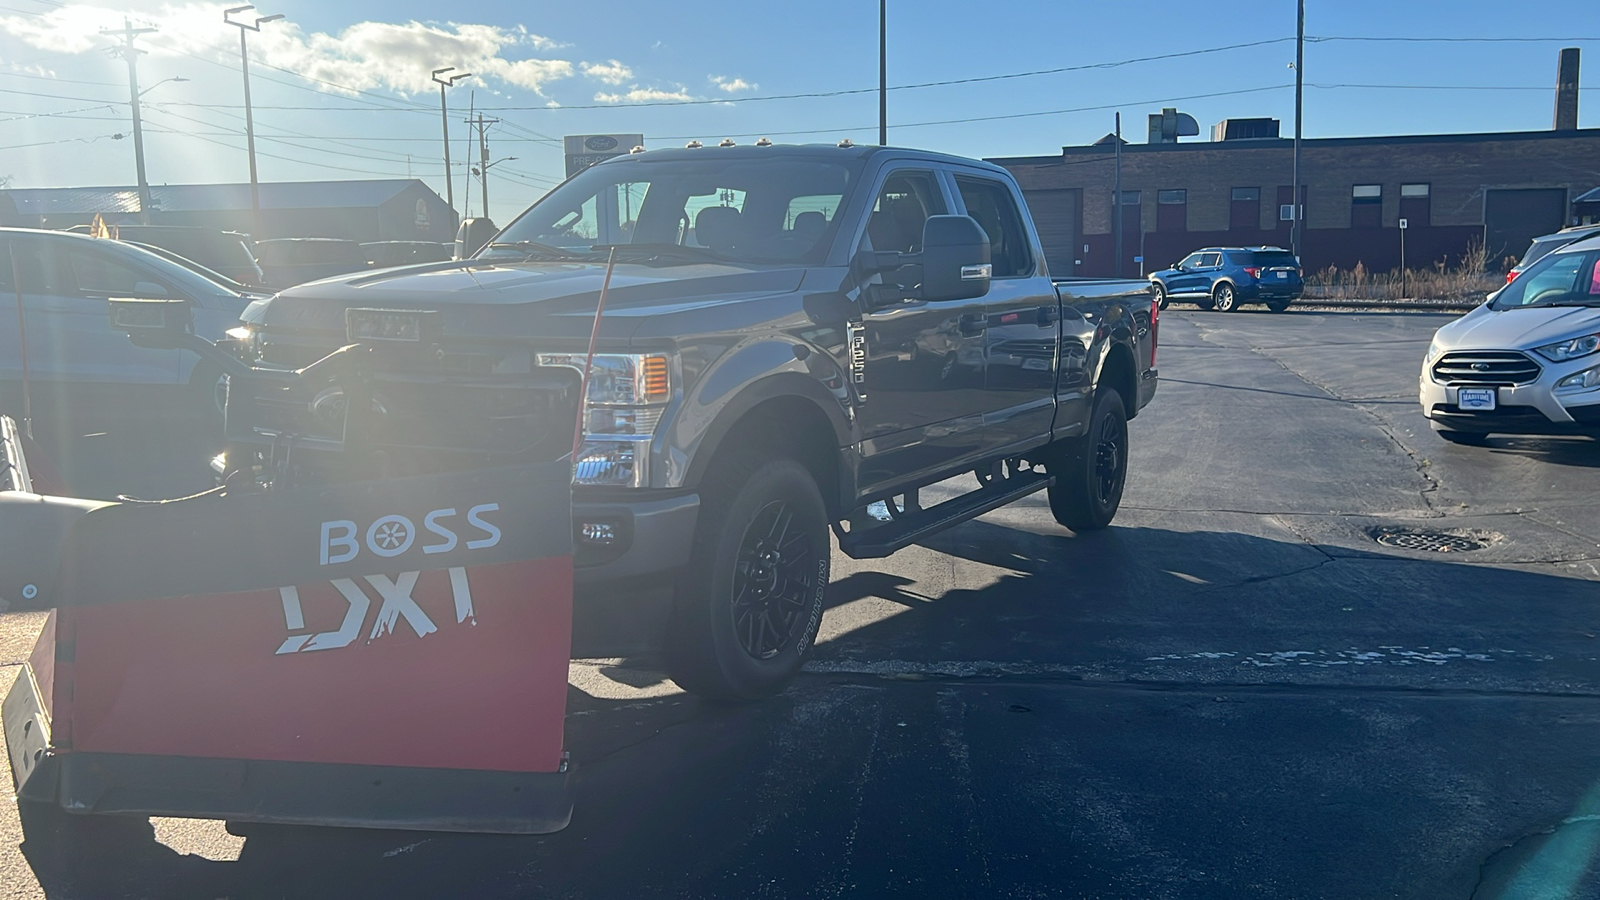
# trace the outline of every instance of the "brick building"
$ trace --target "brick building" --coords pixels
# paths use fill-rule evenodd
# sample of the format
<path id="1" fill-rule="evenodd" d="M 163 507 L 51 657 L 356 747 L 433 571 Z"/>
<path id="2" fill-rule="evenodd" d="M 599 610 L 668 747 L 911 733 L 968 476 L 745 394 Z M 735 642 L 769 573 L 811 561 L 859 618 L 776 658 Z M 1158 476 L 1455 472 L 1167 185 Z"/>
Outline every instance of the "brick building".
<path id="1" fill-rule="evenodd" d="M 1508 256 L 1520 256 L 1532 238 L 1572 223 L 1576 198 L 1600 185 L 1600 128 L 1530 132 L 1311 139 L 1302 141 L 1301 183 L 1306 230 L 1302 236 L 1302 260 L 1309 273 L 1331 265 L 1386 271 L 1399 266 L 1399 220 L 1406 219 L 1406 262 L 1414 268 L 1462 255 L 1473 241 L 1482 241 L 1494 266 Z M 1214 245 L 1290 245 L 1293 141 L 1274 137 L 1205 141 L 1122 145 L 1124 274 L 1147 272 L 1166 267 L 1193 249 Z M 1016 176 L 1039 227 L 1052 274 L 1109 275 L 1115 272 L 1112 197 L 1115 181 L 1115 137 L 1089 146 L 1064 147 L 1059 156 L 991 159 Z"/>

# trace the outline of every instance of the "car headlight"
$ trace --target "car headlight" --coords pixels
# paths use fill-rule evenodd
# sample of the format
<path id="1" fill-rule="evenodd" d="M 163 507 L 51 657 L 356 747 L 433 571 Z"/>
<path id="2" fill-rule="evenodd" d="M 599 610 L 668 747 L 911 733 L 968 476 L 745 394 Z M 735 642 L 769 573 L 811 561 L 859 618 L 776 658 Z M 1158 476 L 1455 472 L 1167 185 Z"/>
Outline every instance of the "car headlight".
<path id="1" fill-rule="evenodd" d="M 1426 354 L 1424 364 L 1426 366 L 1431 366 L 1444 352 L 1443 346 L 1435 339 L 1430 345 Z"/>
<path id="2" fill-rule="evenodd" d="M 1535 348 L 1534 352 L 1553 362 L 1562 362 L 1590 355 L 1600 351 L 1600 334 L 1592 334 Z"/>
<path id="3" fill-rule="evenodd" d="M 643 487 L 649 484 L 650 441 L 672 395 L 669 357 L 662 354 L 595 354 L 582 414 L 584 441 L 574 462 L 574 485 Z M 565 366 L 582 372 L 586 354 L 540 354 L 536 357 L 540 366 Z"/>

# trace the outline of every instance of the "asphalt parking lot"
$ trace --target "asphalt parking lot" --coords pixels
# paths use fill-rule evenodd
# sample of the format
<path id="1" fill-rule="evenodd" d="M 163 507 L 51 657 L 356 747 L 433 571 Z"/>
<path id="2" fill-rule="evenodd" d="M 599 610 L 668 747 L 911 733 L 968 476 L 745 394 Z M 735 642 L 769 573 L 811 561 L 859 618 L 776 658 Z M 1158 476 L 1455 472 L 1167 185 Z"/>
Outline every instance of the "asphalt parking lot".
<path id="1" fill-rule="evenodd" d="M 1078 537 L 1053 524 L 1041 494 L 878 562 L 836 558 L 829 610 L 809 673 L 781 697 L 738 709 L 711 707 L 681 693 L 639 660 L 574 662 L 567 744 L 581 769 L 574 822 L 544 839 L 275 828 L 237 839 L 216 823 L 173 820 L 106 830 L 98 864 L 66 870 L 23 835 L 14 803 L 0 808 L 0 897 L 687 897 L 1574 898 L 1600 895 L 1600 581 L 1600 441 L 1495 438 L 1487 448 L 1453 447 L 1433 435 L 1416 407 L 1416 370 L 1440 314 L 1202 313 L 1175 307 L 1162 316 L 1161 393 L 1131 428 L 1134 466 L 1115 528 Z M 0 614 L 0 686 L 8 686 L 42 616 Z M 1483 549 L 1445 554 L 1380 544 L 1374 537 L 1399 528 L 1469 540 Z M 118 478 L 160 480 L 118 448 Z"/>

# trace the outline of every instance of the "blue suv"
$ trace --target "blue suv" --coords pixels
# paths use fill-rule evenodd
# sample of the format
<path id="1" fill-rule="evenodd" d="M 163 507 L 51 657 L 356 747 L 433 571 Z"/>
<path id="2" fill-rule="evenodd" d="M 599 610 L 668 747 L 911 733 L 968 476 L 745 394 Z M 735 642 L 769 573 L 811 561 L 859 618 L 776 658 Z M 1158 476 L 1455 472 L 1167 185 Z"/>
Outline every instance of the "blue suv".
<path id="1" fill-rule="evenodd" d="M 1290 251 L 1273 247 L 1211 247 L 1193 252 L 1172 268 L 1154 273 L 1149 277 L 1162 309 L 1172 300 L 1191 300 L 1202 309 L 1234 312 L 1242 303 L 1263 302 L 1272 312 L 1281 312 L 1302 295 L 1304 284 L 1299 262 Z"/>

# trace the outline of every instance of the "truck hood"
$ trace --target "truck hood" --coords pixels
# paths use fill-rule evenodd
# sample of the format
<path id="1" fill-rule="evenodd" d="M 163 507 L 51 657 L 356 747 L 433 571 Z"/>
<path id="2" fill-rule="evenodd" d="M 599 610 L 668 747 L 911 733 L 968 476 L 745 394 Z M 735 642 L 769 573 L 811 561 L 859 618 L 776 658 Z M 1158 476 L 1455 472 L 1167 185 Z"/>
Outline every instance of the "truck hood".
<path id="1" fill-rule="evenodd" d="M 441 311 L 446 336 L 458 338 L 587 337 L 606 270 L 605 264 L 576 262 L 495 263 L 459 261 L 329 279 L 287 289 L 255 309 L 251 320 L 274 332 L 344 332 L 344 311 L 348 308 L 425 309 Z M 664 266 L 618 263 L 612 273 L 602 334 L 612 339 L 629 337 L 643 316 L 652 316 L 797 290 L 806 271 L 801 268 L 750 268 L 716 263 Z"/>
<path id="2" fill-rule="evenodd" d="M 1445 350 L 1482 349 L 1527 350 L 1575 337 L 1600 332 L 1600 307 L 1540 307 L 1518 308 L 1496 311 L 1485 305 L 1446 325 L 1437 331 L 1436 340 Z"/>

